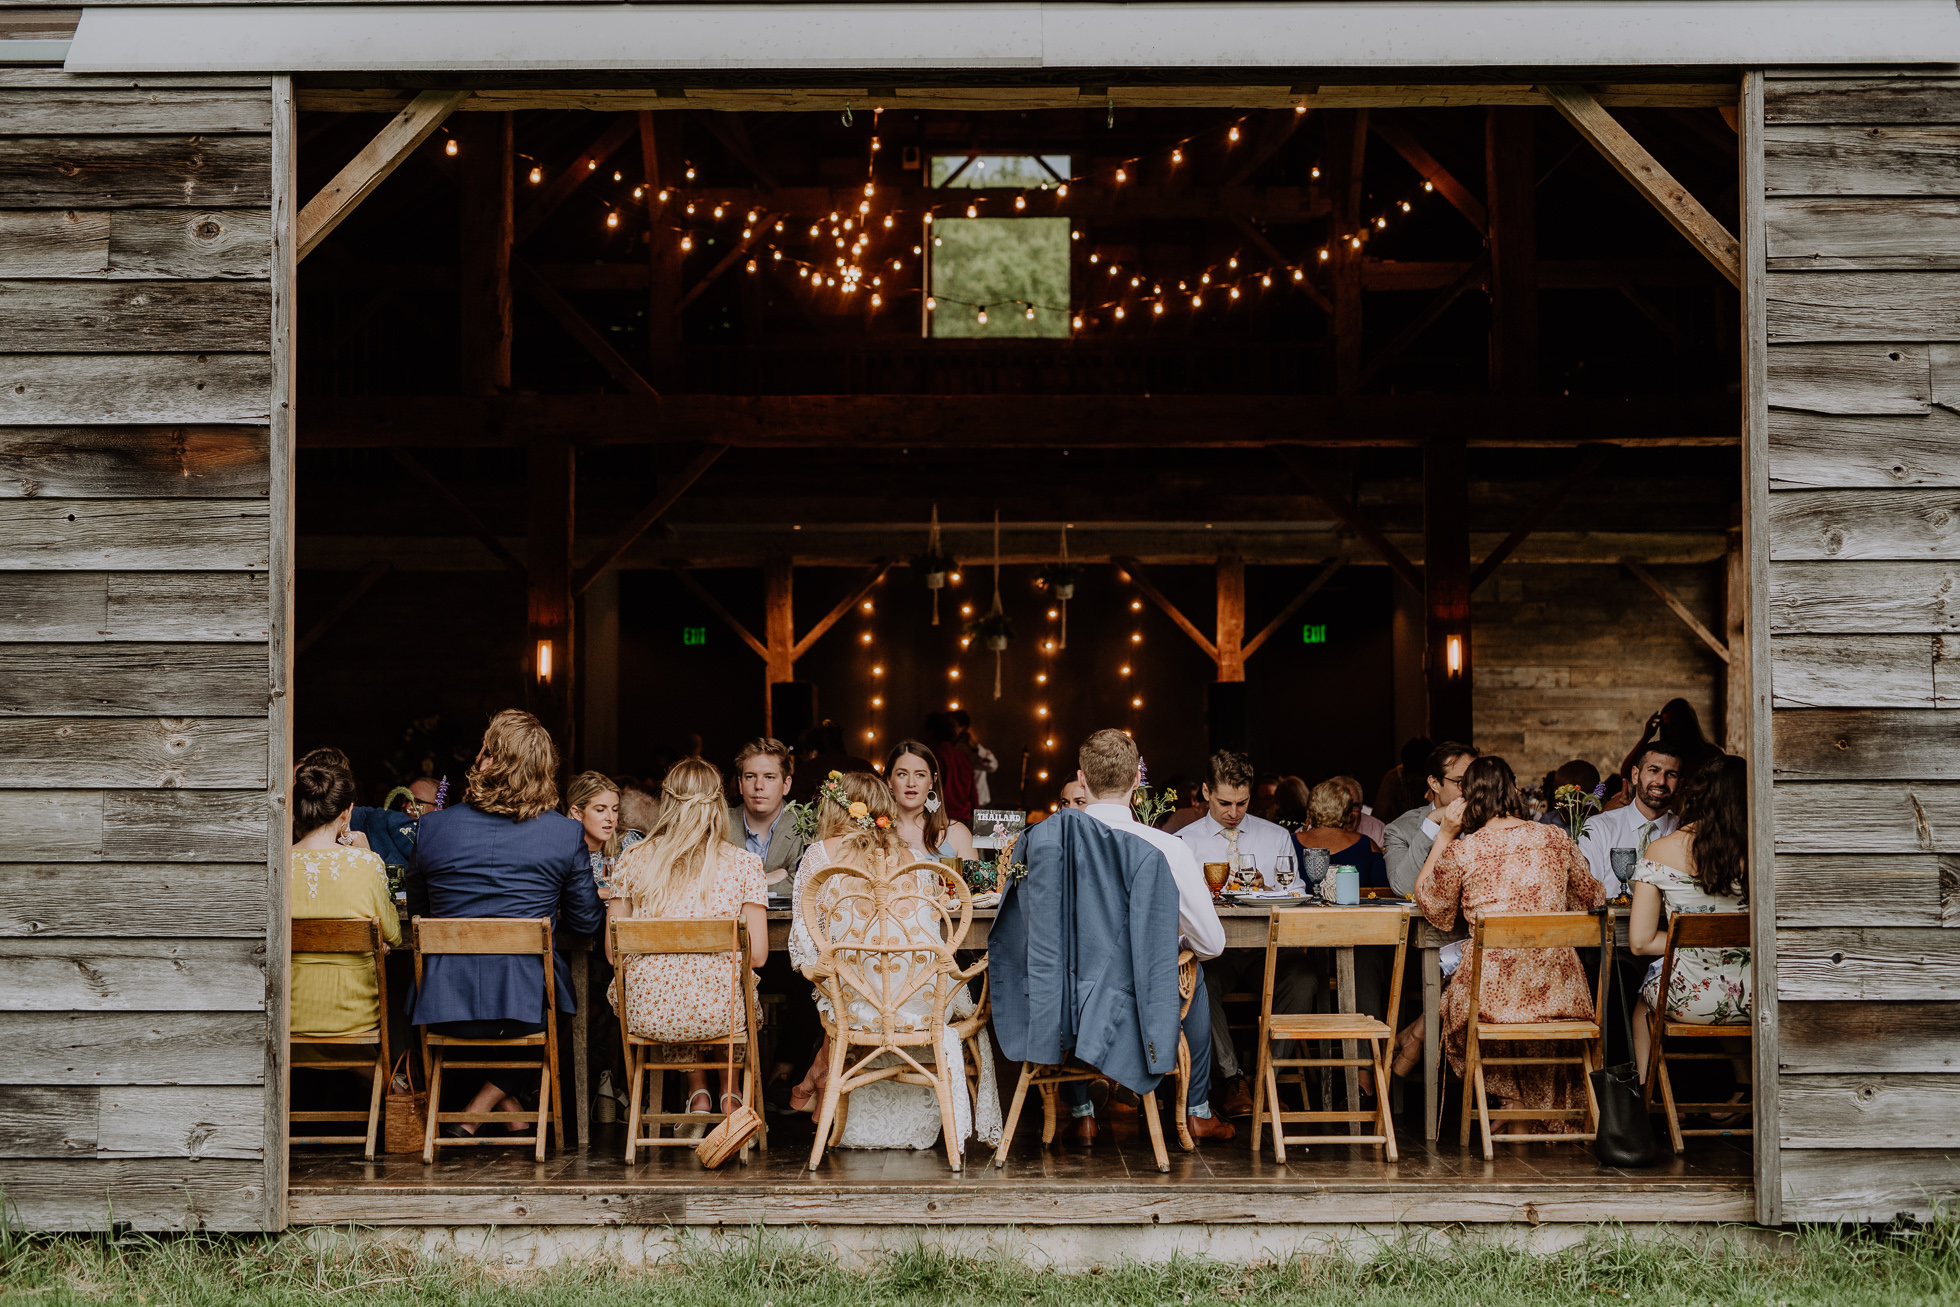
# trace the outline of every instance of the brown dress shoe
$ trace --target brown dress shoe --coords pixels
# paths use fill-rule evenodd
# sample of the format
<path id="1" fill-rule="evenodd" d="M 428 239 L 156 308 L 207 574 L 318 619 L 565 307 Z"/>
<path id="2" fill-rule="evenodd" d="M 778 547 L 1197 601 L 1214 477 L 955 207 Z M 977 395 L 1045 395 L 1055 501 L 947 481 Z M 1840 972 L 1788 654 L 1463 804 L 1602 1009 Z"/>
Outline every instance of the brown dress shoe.
<path id="1" fill-rule="evenodd" d="M 1077 1144 L 1085 1147 L 1092 1146 L 1096 1138 L 1098 1129 L 1096 1118 L 1092 1116 L 1085 1116 L 1075 1119 L 1072 1133 Z"/>
<path id="2" fill-rule="evenodd" d="M 1213 1140 L 1221 1142 L 1232 1140 L 1236 1134 L 1236 1128 L 1229 1122 L 1215 1115 L 1208 1117 L 1201 1117 L 1193 1115 L 1187 1117 L 1188 1133 L 1196 1140 Z"/>
<path id="3" fill-rule="evenodd" d="M 1226 1118 L 1248 1116 L 1253 1112 L 1253 1100 L 1243 1077 L 1232 1082 L 1222 1102 L 1216 1110 L 1217 1114 Z"/>

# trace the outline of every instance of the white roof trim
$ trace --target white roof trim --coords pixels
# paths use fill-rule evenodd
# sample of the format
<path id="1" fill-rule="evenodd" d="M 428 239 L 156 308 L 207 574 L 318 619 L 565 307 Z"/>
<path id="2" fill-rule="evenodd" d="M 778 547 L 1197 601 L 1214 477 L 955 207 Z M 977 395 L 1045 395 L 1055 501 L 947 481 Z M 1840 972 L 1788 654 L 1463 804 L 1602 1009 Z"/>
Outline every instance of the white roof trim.
<path id="1" fill-rule="evenodd" d="M 1706 65 L 1754 66 L 1960 63 L 1960 9 L 1950 0 L 1276 0 L 1189 3 L 989 3 L 196 5 L 86 8 L 66 61 L 68 71 L 109 73 L 565 70 L 860 70 L 1142 68 L 1397 68 Z"/>

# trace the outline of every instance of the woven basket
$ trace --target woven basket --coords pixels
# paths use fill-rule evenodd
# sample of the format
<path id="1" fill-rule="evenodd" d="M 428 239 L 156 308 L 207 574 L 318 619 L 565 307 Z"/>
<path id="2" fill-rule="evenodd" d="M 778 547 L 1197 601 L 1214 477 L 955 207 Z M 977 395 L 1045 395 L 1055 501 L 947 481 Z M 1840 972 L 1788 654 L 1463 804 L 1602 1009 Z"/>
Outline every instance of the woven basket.
<path id="1" fill-rule="evenodd" d="M 413 1078 L 409 1068 L 409 1056 L 405 1053 L 397 1064 L 384 1097 L 384 1152 L 391 1154 L 420 1154 L 424 1148 L 428 1095 L 426 1090 L 413 1089 Z M 407 1083 L 410 1088 L 404 1092 L 396 1090 L 397 1083 Z"/>

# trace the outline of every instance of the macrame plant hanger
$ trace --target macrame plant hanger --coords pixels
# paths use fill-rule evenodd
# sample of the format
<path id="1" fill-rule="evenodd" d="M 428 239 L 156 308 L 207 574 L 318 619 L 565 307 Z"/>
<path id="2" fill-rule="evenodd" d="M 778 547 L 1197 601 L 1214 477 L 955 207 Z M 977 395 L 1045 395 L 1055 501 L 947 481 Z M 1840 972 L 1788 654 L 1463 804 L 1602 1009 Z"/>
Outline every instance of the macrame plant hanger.
<path id="1" fill-rule="evenodd" d="M 990 616 L 997 617 L 1004 615 L 1000 585 L 1000 540 L 999 511 L 995 510 L 993 528 L 993 571 L 994 591 Z M 1006 640 L 997 638 L 989 641 L 994 647 L 996 670 L 993 698 L 998 701 L 1002 696 L 1002 654 Z"/>
<path id="2" fill-rule="evenodd" d="M 1065 650 L 1067 646 L 1067 617 L 1068 601 L 1073 592 L 1073 584 L 1064 584 L 1056 587 L 1059 604 L 1060 616 L 1057 646 L 1058 650 Z M 1067 545 L 1067 528 L 1066 523 L 1060 530 L 1060 563 L 1065 573 L 1068 562 Z"/>
<path id="3" fill-rule="evenodd" d="M 926 581 L 931 595 L 931 625 L 940 625 L 939 604 L 939 595 L 944 583 L 944 576 L 940 573 L 928 573 Z M 941 552 L 941 534 L 936 502 L 932 505 L 927 554 L 929 558 L 937 558 Z"/>

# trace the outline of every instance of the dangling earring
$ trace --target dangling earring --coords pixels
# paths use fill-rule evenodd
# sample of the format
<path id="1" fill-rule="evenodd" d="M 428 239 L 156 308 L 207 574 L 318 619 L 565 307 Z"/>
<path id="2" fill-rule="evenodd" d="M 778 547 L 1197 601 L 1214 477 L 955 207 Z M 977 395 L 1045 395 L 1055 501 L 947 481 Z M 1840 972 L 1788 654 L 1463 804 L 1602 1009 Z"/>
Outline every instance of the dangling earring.
<path id="1" fill-rule="evenodd" d="M 925 811 L 930 814 L 935 814 L 940 810 L 941 804 L 934 791 L 929 791 L 924 804 Z"/>

